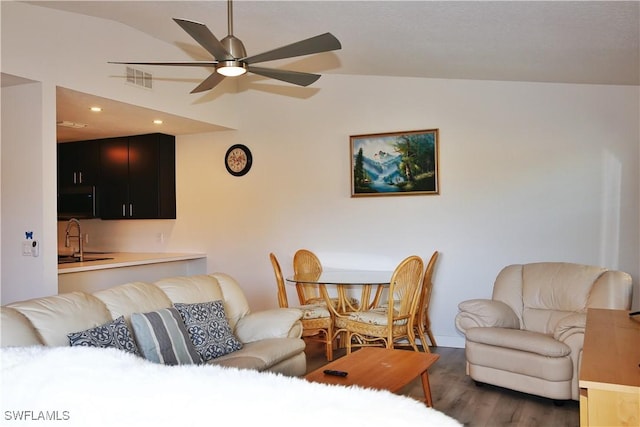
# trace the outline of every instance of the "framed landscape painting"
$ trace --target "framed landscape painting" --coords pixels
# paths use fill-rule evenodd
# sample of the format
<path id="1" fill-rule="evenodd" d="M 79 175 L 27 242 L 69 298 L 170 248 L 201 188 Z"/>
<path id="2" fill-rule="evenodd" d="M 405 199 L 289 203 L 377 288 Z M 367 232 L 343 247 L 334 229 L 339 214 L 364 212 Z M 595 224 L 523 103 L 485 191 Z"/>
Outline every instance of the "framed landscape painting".
<path id="1" fill-rule="evenodd" d="M 351 172 L 351 197 L 406 195 L 434 195 L 439 194 L 438 157 L 439 146 L 438 129 L 363 135 L 350 136 Z"/>

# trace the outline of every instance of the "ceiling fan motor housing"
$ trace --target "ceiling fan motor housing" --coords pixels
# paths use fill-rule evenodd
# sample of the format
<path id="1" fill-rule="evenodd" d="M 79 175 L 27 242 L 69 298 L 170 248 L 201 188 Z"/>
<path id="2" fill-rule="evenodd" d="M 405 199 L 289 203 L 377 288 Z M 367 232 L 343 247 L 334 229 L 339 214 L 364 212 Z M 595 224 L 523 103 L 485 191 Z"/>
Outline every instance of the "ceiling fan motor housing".
<path id="1" fill-rule="evenodd" d="M 227 51 L 232 57 L 234 59 L 239 59 L 244 58 L 247 56 L 245 48 L 241 40 L 232 35 L 229 35 L 221 40 L 221 43 Z"/>

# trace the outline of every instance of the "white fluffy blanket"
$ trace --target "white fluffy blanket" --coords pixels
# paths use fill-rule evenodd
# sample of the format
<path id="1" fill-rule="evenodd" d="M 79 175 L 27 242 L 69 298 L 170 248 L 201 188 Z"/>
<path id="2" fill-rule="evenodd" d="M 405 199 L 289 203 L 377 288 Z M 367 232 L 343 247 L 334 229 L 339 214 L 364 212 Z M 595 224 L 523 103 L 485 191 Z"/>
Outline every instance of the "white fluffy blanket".
<path id="1" fill-rule="evenodd" d="M 352 426 L 461 426 L 457 421 L 413 399 L 386 392 L 350 387 L 330 386 L 275 374 L 213 366 L 171 366 L 158 365 L 117 350 L 76 347 L 53 348 L 32 347 L 0 349 L 1 365 L 0 426 L 48 425 L 92 427 L 107 426 L 225 426 L 230 425 L 327 426 L 335 423 Z"/>

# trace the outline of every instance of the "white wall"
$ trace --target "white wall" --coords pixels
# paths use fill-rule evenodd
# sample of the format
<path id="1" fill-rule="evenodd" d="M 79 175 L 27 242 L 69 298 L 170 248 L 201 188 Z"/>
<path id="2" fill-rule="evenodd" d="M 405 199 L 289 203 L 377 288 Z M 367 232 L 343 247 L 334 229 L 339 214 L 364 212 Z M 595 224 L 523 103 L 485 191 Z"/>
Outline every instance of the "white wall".
<path id="1" fill-rule="evenodd" d="M 319 93 L 304 100 L 249 91 L 239 95 L 247 98 L 240 131 L 180 138 L 178 146 L 178 189 L 181 211 L 169 243 L 182 247 L 191 242 L 209 255 L 209 271 L 223 270 L 237 277 L 249 292 L 252 307 L 275 306 L 275 285 L 267 254 L 272 250 L 280 257 L 286 275 L 291 272 L 291 258 L 296 249 L 305 247 L 317 252 L 326 267 L 392 268 L 404 257 L 414 253 L 427 258 L 435 249 L 442 252 L 435 272 L 432 317 L 434 333 L 442 345 L 461 345 L 460 336 L 452 323 L 460 300 L 490 296 L 494 277 L 506 264 L 553 260 L 593 264 L 622 269 L 633 274 L 638 294 L 638 154 L 638 88 L 624 87 L 343 76 L 326 75 L 319 82 Z M 350 198 L 349 134 L 440 128 L 440 196 Z M 222 159 L 228 146 L 237 142 L 248 144 L 254 155 L 253 169 L 243 178 L 234 178 L 225 172 Z"/>
<path id="2" fill-rule="evenodd" d="M 2 233 L 2 256 L 0 282 L 0 301 L 4 303 L 57 293 L 56 247 L 55 212 L 55 179 L 51 181 L 51 176 L 55 177 L 55 126 L 40 126 L 46 122 L 54 123 L 55 111 L 55 89 L 35 82 L 2 88 L 1 96 L 2 106 L 2 157 L 0 194 L 2 201 L 1 225 Z M 40 257 L 22 256 L 22 245 L 27 231 L 33 232 L 33 237 L 40 245 Z"/>
<path id="3" fill-rule="evenodd" d="M 86 224 L 96 244 L 117 245 L 120 250 L 198 251 L 208 253 L 208 271 L 223 271 L 235 276 L 246 290 L 253 309 L 276 306 L 275 284 L 267 253 L 276 252 L 287 275 L 291 273 L 291 257 L 297 248 L 308 247 L 329 267 L 393 268 L 403 257 L 414 253 L 427 258 L 435 249 L 442 253 L 435 272 L 431 317 L 438 344 L 460 346 L 463 340 L 452 324 L 458 302 L 467 298 L 488 297 L 497 272 L 506 264 L 548 260 L 580 262 L 625 270 L 633 275 L 636 286 L 635 307 L 640 306 L 637 288 L 640 256 L 639 87 L 626 87 L 324 75 L 308 92 L 287 88 L 279 95 L 246 88 L 238 94 L 202 103 L 199 107 L 214 110 L 230 100 L 243 108 L 228 120 L 241 130 L 177 137 L 178 220 L 172 221 L 96 221 Z M 440 128 L 440 196 L 350 198 L 349 134 Z M 112 89 L 109 79 L 80 77 L 73 66 L 57 61 L 56 78 L 31 70 L 41 61 L 56 61 L 54 53 L 40 52 L 44 57 L 17 55 L 21 44 L 17 42 L 9 68 L 35 74 L 49 82 L 60 78 L 69 88 L 86 91 L 92 79 L 100 96 Z M 226 173 L 222 160 L 226 149 L 236 141 L 249 145 L 254 155 L 253 169 L 239 179 Z M 174 114 L 185 98 L 158 101 L 158 110 L 170 104 Z M 32 7 L 20 4 L 18 16 L 32 17 Z M 5 72 L 5 6 L 3 1 L 3 68 Z M 113 98 L 129 102 L 130 95 L 114 89 Z M 98 66 L 88 71 L 102 77 L 107 71 Z M 83 63 L 99 53 L 85 49 Z M 190 105 L 178 113 L 190 117 L 195 107 Z M 20 24 L 12 24 L 12 30 L 21 33 Z M 81 84 L 73 86 L 75 76 Z"/>

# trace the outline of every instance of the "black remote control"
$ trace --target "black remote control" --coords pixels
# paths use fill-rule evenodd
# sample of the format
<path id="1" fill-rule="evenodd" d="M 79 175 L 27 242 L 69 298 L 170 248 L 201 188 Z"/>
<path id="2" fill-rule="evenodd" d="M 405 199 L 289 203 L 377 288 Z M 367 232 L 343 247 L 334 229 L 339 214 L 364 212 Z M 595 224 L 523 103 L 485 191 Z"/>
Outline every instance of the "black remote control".
<path id="1" fill-rule="evenodd" d="M 323 371 L 324 374 L 329 375 L 343 377 L 345 377 L 349 374 L 345 371 L 333 370 L 328 369 Z"/>

